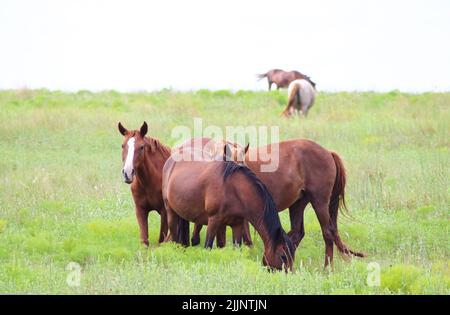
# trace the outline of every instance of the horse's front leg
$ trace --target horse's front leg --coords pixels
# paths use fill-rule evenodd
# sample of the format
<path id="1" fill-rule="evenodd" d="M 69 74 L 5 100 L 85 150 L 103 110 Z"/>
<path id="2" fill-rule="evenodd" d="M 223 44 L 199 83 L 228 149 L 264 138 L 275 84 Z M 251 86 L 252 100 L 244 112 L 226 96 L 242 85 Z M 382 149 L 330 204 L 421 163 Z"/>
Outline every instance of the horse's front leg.
<path id="1" fill-rule="evenodd" d="M 205 248 L 211 248 L 213 247 L 213 243 L 218 231 L 221 226 L 221 222 L 218 220 L 214 218 L 210 217 L 208 220 L 207 230 L 205 242 Z"/>
<path id="2" fill-rule="evenodd" d="M 242 225 L 243 227 L 243 241 L 245 245 L 249 246 L 253 246 L 252 240 L 251 237 L 249 223 L 248 221 L 244 219 L 244 221 Z"/>
<path id="3" fill-rule="evenodd" d="M 159 243 L 165 242 L 164 241 L 168 234 L 168 226 L 167 213 L 165 209 L 164 208 L 158 211 L 160 215 L 161 222 L 160 223 L 160 230 Z"/>
<path id="4" fill-rule="evenodd" d="M 141 241 L 144 245 L 148 247 L 149 246 L 148 235 L 148 215 L 149 211 L 137 205 L 136 206 L 136 215 L 137 219 L 140 229 L 140 237 Z"/>
<path id="5" fill-rule="evenodd" d="M 243 237 L 243 225 L 241 224 L 236 225 L 232 226 L 232 230 L 233 244 L 235 246 L 241 246 Z"/>
<path id="6" fill-rule="evenodd" d="M 218 248 L 222 248 L 225 247 L 226 243 L 226 225 L 222 225 L 218 230 L 216 240 L 217 246 Z"/>
<path id="7" fill-rule="evenodd" d="M 305 208 L 310 201 L 305 197 L 296 201 L 294 204 L 289 207 L 289 212 L 291 224 L 291 231 L 289 231 L 288 235 L 291 239 L 295 247 L 298 247 L 305 234 L 304 225 L 304 212 Z"/>

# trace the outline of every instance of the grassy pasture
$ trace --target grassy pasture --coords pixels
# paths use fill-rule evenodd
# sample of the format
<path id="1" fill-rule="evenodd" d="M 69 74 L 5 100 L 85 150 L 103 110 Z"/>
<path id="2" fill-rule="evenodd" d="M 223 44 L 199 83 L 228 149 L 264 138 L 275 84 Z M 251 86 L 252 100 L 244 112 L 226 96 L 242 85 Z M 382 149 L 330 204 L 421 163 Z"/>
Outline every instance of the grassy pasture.
<path id="1" fill-rule="evenodd" d="M 284 119 L 279 116 L 286 103 L 285 92 L 217 91 L 174 92 L 169 90 L 151 93 L 119 93 L 114 91 L 69 93 L 43 90 L 0 91 L 0 293 L 69 293 L 254 294 L 450 294 L 449 214 L 450 198 L 450 93 L 405 94 L 397 91 L 386 93 L 320 93 L 307 119 Z M 319 224 L 309 205 L 306 212 L 305 237 L 297 251 L 295 274 L 267 273 L 261 266 L 262 243 L 256 236 L 254 248 L 235 249 L 230 244 L 224 249 L 205 250 L 201 247 L 181 248 L 173 244 L 156 245 L 160 218 L 155 212 L 150 215 L 150 249 L 146 250 L 140 245 L 132 198 L 128 186 L 121 181 L 121 137 L 115 126 L 120 119 L 127 128 L 138 128 L 144 119 L 149 123 L 149 134 L 168 145 L 175 143 L 170 133 L 177 124 L 192 127 L 194 117 L 202 117 L 204 125 L 255 125 L 280 126 L 281 140 L 301 137 L 312 139 L 342 155 L 348 172 L 347 202 L 354 220 L 339 217 L 340 236 L 350 247 L 368 253 L 368 258 L 345 261 L 336 254 L 334 272 L 323 271 L 324 246 Z M 69 286 L 66 281 L 71 272 L 65 269 L 70 261 L 81 265 L 81 286 Z M 369 286 L 366 281 L 372 261 L 381 266 L 381 282 L 379 286 Z M 288 214 L 286 210 L 280 214 L 285 230 L 290 228 Z"/>

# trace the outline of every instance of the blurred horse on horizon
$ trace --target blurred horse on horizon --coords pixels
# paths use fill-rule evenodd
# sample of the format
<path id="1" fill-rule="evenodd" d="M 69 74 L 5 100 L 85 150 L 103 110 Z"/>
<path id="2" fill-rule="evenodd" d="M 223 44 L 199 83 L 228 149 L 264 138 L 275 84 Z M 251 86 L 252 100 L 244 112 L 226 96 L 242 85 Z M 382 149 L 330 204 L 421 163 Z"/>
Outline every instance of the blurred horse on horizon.
<path id="1" fill-rule="evenodd" d="M 277 89 L 287 87 L 293 81 L 298 79 L 302 79 L 306 80 L 315 88 L 316 83 L 311 80 L 309 76 L 303 74 L 298 71 L 289 71 L 289 72 L 279 69 L 272 69 L 265 73 L 256 75 L 260 81 L 267 76 L 269 92 L 273 83 L 276 83 Z"/>
<path id="2" fill-rule="evenodd" d="M 288 104 L 282 115 L 286 117 L 289 117 L 296 113 L 299 113 L 306 117 L 309 109 L 313 106 L 315 99 L 315 90 L 313 86 L 308 81 L 303 79 L 298 79 L 300 80 L 295 80 L 290 83 L 288 89 Z"/>

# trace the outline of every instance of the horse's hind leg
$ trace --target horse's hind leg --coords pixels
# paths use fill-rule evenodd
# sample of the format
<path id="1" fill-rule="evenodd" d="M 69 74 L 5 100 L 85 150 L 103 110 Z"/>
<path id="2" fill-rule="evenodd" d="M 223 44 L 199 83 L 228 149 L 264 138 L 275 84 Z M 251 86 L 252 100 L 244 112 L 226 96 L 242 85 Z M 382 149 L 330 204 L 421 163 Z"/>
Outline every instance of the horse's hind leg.
<path id="1" fill-rule="evenodd" d="M 168 207 L 166 209 L 168 226 L 170 234 L 166 236 L 165 241 L 173 241 L 177 243 L 181 244 L 185 246 L 189 246 L 189 222 L 183 219 L 174 211 Z"/>
<path id="2" fill-rule="evenodd" d="M 214 239 L 216 236 L 221 225 L 220 221 L 216 219 L 210 217 L 208 220 L 207 230 L 205 242 L 205 248 L 212 248 L 213 246 Z"/>
<path id="3" fill-rule="evenodd" d="M 314 209 L 319 220 L 321 227 L 323 237 L 325 244 L 325 262 L 324 266 L 325 268 L 330 264 L 332 265 L 333 260 L 334 232 L 334 228 L 330 221 L 329 206 L 329 202 L 328 198 L 323 198 L 319 199 L 315 199 L 311 202 Z"/>
<path id="4" fill-rule="evenodd" d="M 200 241 L 200 232 L 202 228 L 202 226 L 203 225 L 195 223 L 193 233 L 191 241 L 192 246 L 194 246 L 199 245 Z"/>
<path id="5" fill-rule="evenodd" d="M 289 231 L 288 235 L 296 248 L 298 247 L 305 234 L 304 225 L 304 211 L 309 201 L 307 197 L 303 197 L 295 202 L 294 204 L 289 207 L 289 212 L 291 224 L 291 231 Z"/>
<path id="6" fill-rule="evenodd" d="M 288 105 L 287 106 L 283 112 L 282 115 L 286 117 L 290 117 L 291 116 L 295 113 L 295 109 L 293 105 L 292 106 L 292 101 L 289 101 Z"/>
<path id="7" fill-rule="evenodd" d="M 295 114 L 296 108 L 296 98 L 294 95 L 294 97 L 289 99 L 288 101 L 288 105 L 287 106 L 282 114 L 283 115 L 286 117 L 293 116 L 291 115 Z M 291 97 L 290 95 L 289 97 Z"/>
<path id="8" fill-rule="evenodd" d="M 289 104 L 282 113 L 281 116 L 283 116 L 287 118 L 290 116 L 289 110 L 290 110 Z"/>
<path id="9" fill-rule="evenodd" d="M 305 118 L 307 117 L 309 109 L 309 106 L 303 105 L 301 108 L 301 112 Z"/>

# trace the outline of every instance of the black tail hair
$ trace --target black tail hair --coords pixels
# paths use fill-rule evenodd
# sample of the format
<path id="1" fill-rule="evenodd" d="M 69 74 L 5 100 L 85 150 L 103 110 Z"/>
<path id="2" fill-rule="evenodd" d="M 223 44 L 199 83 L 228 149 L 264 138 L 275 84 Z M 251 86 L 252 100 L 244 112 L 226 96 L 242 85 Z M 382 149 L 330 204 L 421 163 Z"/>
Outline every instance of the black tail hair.
<path id="1" fill-rule="evenodd" d="M 346 177 L 346 173 L 344 165 L 341 159 L 337 153 L 331 152 L 333 158 L 336 166 L 336 175 L 331 197 L 329 205 L 330 223 L 332 224 L 332 231 L 334 239 L 334 242 L 340 252 L 346 255 L 351 255 L 359 257 L 363 257 L 367 256 L 363 253 L 354 251 L 347 247 L 345 243 L 341 240 L 338 231 L 337 221 L 338 213 L 339 209 L 348 211 L 345 204 L 345 195 Z"/>
<path id="2" fill-rule="evenodd" d="M 263 73 L 265 74 L 257 74 L 258 80 L 260 80 L 266 77 L 267 77 L 267 73 Z"/>

